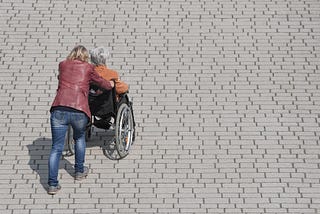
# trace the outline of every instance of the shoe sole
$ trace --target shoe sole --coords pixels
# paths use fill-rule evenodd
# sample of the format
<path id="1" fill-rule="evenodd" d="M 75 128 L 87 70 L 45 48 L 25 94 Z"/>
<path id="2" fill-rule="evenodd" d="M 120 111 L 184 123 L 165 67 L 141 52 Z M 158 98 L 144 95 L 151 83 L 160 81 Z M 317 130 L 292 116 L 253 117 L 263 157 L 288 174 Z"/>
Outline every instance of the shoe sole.
<path id="1" fill-rule="evenodd" d="M 60 190 L 61 188 L 54 191 L 50 191 L 46 192 L 50 195 L 54 195 L 57 194 Z"/>
<path id="2" fill-rule="evenodd" d="M 75 176 L 75 180 L 79 181 L 84 179 L 88 176 L 89 172 L 89 169 L 86 167 L 85 166 L 86 172 L 87 173 L 81 173 L 81 174 L 77 176 L 76 174 Z"/>
<path id="3" fill-rule="evenodd" d="M 88 176 L 87 175 L 80 177 L 76 177 L 75 180 L 80 181 L 86 178 Z"/>
<path id="4" fill-rule="evenodd" d="M 53 195 L 57 194 L 58 191 L 54 191 L 56 192 L 48 192 L 49 195 Z"/>

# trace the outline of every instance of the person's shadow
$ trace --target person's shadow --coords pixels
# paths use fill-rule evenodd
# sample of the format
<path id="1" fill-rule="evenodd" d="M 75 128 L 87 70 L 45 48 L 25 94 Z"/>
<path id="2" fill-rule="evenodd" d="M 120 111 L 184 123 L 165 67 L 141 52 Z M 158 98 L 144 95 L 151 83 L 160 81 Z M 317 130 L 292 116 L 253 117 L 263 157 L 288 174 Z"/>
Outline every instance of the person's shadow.
<path id="1" fill-rule="evenodd" d="M 52 138 L 39 138 L 34 140 L 32 144 L 26 146 L 28 147 L 29 153 L 30 158 L 29 163 L 30 168 L 38 174 L 40 182 L 44 189 L 47 189 L 48 185 L 47 186 L 48 178 L 48 161 L 51 149 L 52 143 Z M 114 145 L 114 140 L 112 132 L 108 131 L 102 131 L 96 130 L 95 135 L 91 137 L 92 139 L 87 139 L 87 147 L 94 146 L 98 146 L 101 148 L 104 155 L 111 160 L 118 160 L 119 158 Z M 72 176 L 74 176 L 74 168 L 72 163 L 67 159 L 63 157 L 68 157 L 68 148 L 65 144 L 65 150 L 62 155 L 59 166 L 59 169 L 64 169 Z"/>
<path id="2" fill-rule="evenodd" d="M 49 186 L 47 185 L 48 179 L 48 159 L 50 154 L 52 142 L 52 140 L 48 138 L 39 138 L 32 142 L 34 143 L 27 145 L 29 152 L 30 157 L 29 164 L 30 168 L 34 171 L 39 175 L 40 182 L 44 189 L 45 189 Z M 72 177 L 74 173 L 73 166 L 69 161 L 63 158 L 60 161 L 59 169 L 64 168 Z"/>

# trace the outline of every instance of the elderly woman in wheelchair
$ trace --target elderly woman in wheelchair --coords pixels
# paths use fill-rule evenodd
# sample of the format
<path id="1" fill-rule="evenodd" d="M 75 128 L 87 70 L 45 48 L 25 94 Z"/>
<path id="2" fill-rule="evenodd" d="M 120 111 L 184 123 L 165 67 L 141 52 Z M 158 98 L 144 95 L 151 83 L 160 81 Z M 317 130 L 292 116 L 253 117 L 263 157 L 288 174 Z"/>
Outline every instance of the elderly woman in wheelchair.
<path id="1" fill-rule="evenodd" d="M 107 49 L 103 47 L 99 47 L 90 51 L 91 58 L 91 62 L 95 65 L 95 69 L 98 74 L 105 79 L 108 80 L 114 81 L 114 89 L 107 91 L 95 85 L 90 85 L 89 98 L 89 105 L 92 116 L 87 128 L 87 139 L 91 137 L 92 126 L 102 129 L 115 131 L 115 146 L 120 159 L 128 155 L 131 146 L 135 139 L 135 124 L 132 105 L 133 104 L 128 94 L 128 85 L 119 79 L 119 76 L 117 72 L 108 68 L 106 64 L 109 56 L 109 53 Z M 68 155 L 74 155 L 74 141 L 71 127 L 70 126 L 67 135 L 66 140 L 68 151 Z"/>

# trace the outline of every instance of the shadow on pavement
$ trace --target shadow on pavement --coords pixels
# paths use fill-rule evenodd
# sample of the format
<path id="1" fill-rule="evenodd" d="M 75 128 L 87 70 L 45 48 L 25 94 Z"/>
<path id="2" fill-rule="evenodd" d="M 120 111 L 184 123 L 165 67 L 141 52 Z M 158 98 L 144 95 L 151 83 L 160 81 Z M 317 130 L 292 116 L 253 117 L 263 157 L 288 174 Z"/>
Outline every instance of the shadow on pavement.
<path id="1" fill-rule="evenodd" d="M 39 175 L 41 185 L 46 189 L 47 188 L 48 174 L 48 160 L 51 149 L 52 139 L 50 138 L 39 138 L 34 140 L 32 144 L 26 146 L 28 147 L 30 159 L 29 162 L 29 167 Z M 101 132 L 97 134 L 87 141 L 87 148 L 97 146 L 101 148 L 104 155 L 111 160 L 118 160 L 119 158 L 118 154 L 115 148 L 113 134 L 109 132 Z M 65 146 L 65 150 L 62 155 L 60 162 L 59 169 L 64 169 L 72 176 L 74 176 L 74 169 L 73 165 L 69 160 L 65 159 L 67 152 L 67 146 Z"/>
<path id="2" fill-rule="evenodd" d="M 38 174 L 40 179 L 40 182 L 44 189 L 48 188 L 47 187 L 48 175 L 48 160 L 51 149 L 52 142 L 52 138 L 39 138 L 34 140 L 32 144 L 26 146 L 28 147 L 30 159 L 29 162 L 30 168 Z M 114 133 L 107 131 L 100 131 L 96 132 L 94 136 L 87 140 L 87 147 L 99 146 L 102 150 L 103 154 L 108 158 L 112 160 L 118 160 L 119 156 L 115 149 L 114 140 Z M 72 176 L 74 176 L 74 169 L 73 165 L 69 160 L 65 159 L 68 149 L 65 144 L 65 150 L 62 155 L 60 162 L 59 169 L 64 169 Z"/>
<path id="3" fill-rule="evenodd" d="M 103 153 L 108 159 L 113 160 L 118 160 L 121 158 L 120 157 L 116 149 L 115 143 L 115 139 L 114 134 L 115 136 L 114 130 L 104 130 L 96 128 L 95 129 L 94 134 L 91 138 L 87 140 L 87 147 L 98 146 L 101 148 Z"/>
<path id="4" fill-rule="evenodd" d="M 38 174 L 40 179 L 40 182 L 44 189 L 48 188 L 47 187 L 48 175 L 48 160 L 51 149 L 52 140 L 48 138 L 38 138 L 31 144 L 26 146 L 28 147 L 29 153 L 30 158 L 29 163 L 30 168 Z M 61 158 L 60 163 L 59 169 L 65 169 L 72 177 L 74 174 L 73 164 L 68 161 L 68 160 Z"/>

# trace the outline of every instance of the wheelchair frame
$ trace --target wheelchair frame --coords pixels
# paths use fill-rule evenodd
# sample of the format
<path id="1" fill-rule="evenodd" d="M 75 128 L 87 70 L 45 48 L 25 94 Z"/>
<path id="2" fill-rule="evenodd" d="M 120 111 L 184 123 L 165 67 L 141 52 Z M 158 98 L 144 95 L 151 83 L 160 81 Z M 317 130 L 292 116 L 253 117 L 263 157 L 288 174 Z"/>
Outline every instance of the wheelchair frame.
<path id="1" fill-rule="evenodd" d="M 86 134 L 86 142 L 90 139 L 93 126 L 94 127 L 107 130 L 112 126 L 114 127 L 115 135 L 115 146 L 119 157 L 112 159 L 121 159 L 125 157 L 129 154 L 130 149 L 135 140 L 135 123 L 133 111 L 133 104 L 129 97 L 127 92 L 123 94 L 119 95 L 119 101 L 117 101 L 115 86 L 111 91 L 113 112 L 108 112 L 107 116 L 98 120 L 102 122 L 99 126 L 96 121 L 96 117 L 95 112 L 91 111 L 92 115 L 91 119 L 87 127 Z M 73 131 L 71 126 L 69 126 L 66 136 L 65 143 L 67 145 L 67 149 L 66 156 L 71 156 L 75 153 L 74 150 L 74 146 Z M 99 95 L 89 94 L 89 99 L 99 99 Z M 110 93 L 110 91 L 105 92 L 101 94 Z M 110 123 L 111 117 L 114 122 Z M 90 110 L 94 107 L 90 106 Z M 90 105 L 90 100 L 88 104 Z"/>

